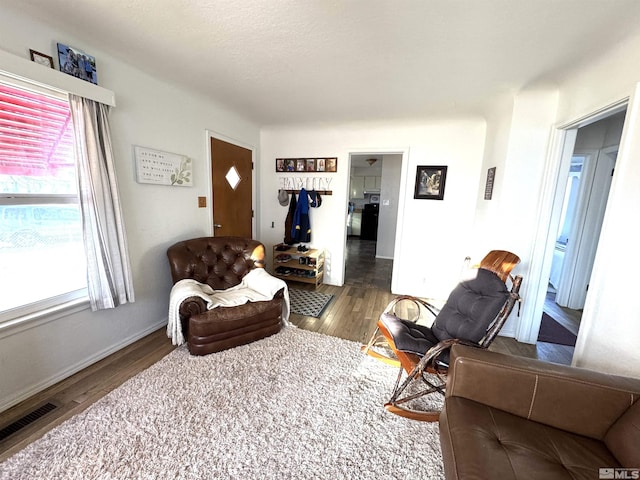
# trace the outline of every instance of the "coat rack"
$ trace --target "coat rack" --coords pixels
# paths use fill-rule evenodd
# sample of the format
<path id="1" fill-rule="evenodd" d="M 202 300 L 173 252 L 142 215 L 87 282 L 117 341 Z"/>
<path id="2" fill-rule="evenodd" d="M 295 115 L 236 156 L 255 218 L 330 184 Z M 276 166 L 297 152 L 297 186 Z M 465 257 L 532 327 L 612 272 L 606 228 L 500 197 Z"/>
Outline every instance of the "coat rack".
<path id="1" fill-rule="evenodd" d="M 332 195 L 332 190 L 312 190 L 321 195 Z M 284 190 L 289 194 L 299 194 L 300 192 L 300 190 L 288 189 Z"/>

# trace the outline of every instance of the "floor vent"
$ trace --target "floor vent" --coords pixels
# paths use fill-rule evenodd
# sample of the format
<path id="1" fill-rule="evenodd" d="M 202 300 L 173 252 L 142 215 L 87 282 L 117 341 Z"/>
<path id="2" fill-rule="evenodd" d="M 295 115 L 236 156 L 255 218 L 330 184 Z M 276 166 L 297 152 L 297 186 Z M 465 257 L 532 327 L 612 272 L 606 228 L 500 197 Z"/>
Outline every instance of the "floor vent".
<path id="1" fill-rule="evenodd" d="M 47 403 L 19 419 L 1 430 L 0 431 L 0 441 L 5 439 L 48 413 L 57 408 L 57 406 L 51 403 Z"/>

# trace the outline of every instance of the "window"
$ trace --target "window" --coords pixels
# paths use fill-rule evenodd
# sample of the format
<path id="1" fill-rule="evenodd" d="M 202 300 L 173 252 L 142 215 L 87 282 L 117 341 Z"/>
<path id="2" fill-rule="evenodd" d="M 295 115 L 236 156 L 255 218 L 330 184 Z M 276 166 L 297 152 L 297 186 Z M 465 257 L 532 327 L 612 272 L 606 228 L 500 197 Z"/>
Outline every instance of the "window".
<path id="1" fill-rule="evenodd" d="M 568 243 L 570 231 L 572 227 L 579 197 L 581 176 L 583 171 L 584 166 L 591 157 L 591 155 L 573 154 L 571 162 L 570 169 L 567 181 L 561 214 L 560 225 L 560 231 L 557 238 L 556 245 L 557 249 L 564 251 Z"/>
<path id="2" fill-rule="evenodd" d="M 82 225 L 77 191 L 76 170 L 73 144 L 74 140 L 69 105 L 65 94 L 0 82 L 0 293 L 0 320 L 15 318 L 86 295 L 86 265 L 82 236 Z"/>

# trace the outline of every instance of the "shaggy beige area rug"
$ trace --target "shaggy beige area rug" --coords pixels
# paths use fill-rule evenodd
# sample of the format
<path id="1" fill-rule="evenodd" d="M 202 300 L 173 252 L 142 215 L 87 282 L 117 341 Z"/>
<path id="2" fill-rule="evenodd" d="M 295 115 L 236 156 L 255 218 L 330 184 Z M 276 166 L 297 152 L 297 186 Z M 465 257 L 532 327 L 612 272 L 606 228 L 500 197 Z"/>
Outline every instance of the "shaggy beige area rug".
<path id="1" fill-rule="evenodd" d="M 362 354 L 357 343 L 289 327 L 276 335 L 248 345 L 202 357 L 190 356 L 184 347 L 179 348 L 151 367 L 137 375 L 81 413 L 68 420 L 0 465 L 1 479 L 370 479 L 438 479 L 444 477 L 440 450 L 437 425 L 408 420 L 386 412 L 382 406 L 395 382 L 396 369 Z"/>

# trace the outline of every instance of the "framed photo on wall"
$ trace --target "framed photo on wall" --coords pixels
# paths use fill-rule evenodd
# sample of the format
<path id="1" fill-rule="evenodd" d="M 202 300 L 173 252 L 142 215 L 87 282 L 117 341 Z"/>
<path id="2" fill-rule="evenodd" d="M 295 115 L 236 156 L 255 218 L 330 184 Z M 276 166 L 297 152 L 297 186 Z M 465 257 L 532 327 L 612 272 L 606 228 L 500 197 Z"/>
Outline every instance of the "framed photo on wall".
<path id="1" fill-rule="evenodd" d="M 276 158 L 276 163 L 275 172 L 324 172 L 337 173 L 337 157 L 323 157 L 321 158 Z"/>
<path id="2" fill-rule="evenodd" d="M 444 196 L 445 185 L 447 170 L 447 166 L 417 166 L 414 196 L 414 199 L 426 199 L 443 200 Z"/>
<path id="3" fill-rule="evenodd" d="M 30 49 L 30 56 L 31 60 L 37 63 L 48 67 L 53 69 L 54 65 L 53 58 L 50 56 L 40 52 Z"/>
<path id="4" fill-rule="evenodd" d="M 76 48 L 59 43 L 58 42 L 57 47 L 60 71 L 97 85 L 97 79 L 96 62 L 94 57 Z"/>

